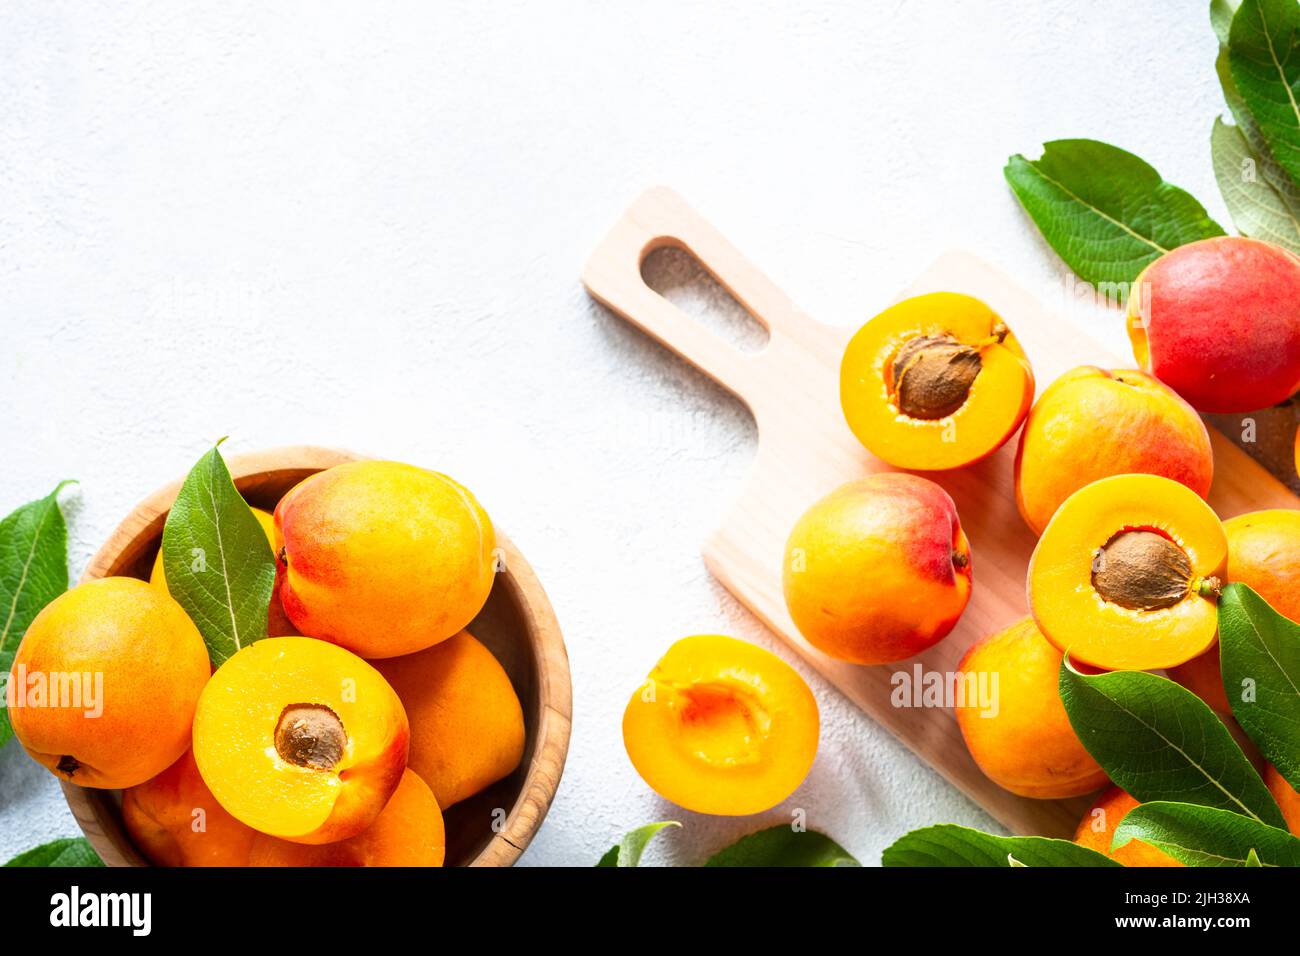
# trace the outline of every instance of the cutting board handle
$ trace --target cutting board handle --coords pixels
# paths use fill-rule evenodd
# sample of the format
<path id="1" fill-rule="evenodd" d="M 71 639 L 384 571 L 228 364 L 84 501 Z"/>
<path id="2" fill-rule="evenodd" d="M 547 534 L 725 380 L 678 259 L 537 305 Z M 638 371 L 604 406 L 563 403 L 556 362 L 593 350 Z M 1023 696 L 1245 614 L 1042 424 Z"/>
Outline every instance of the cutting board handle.
<path id="1" fill-rule="evenodd" d="M 671 189 L 656 186 L 642 194 L 626 211 L 593 253 L 583 270 L 582 281 L 594 298 L 693 364 L 755 409 L 763 393 L 761 386 L 777 356 L 782 355 L 782 338 L 807 321 L 788 298 L 760 271 Z M 646 285 L 641 269 L 646 258 L 654 251 L 666 247 L 684 249 L 768 331 L 769 343 L 758 352 L 740 350 Z"/>

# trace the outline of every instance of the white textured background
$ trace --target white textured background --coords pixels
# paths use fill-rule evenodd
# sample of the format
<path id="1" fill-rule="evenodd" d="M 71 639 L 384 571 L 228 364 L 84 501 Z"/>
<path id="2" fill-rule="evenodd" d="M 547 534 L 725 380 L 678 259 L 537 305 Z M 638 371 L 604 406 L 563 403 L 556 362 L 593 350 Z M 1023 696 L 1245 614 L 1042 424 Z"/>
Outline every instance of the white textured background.
<path id="1" fill-rule="evenodd" d="M 1062 297 L 1063 269 L 1021 213 L 1000 175 L 1007 155 L 1068 135 L 1101 138 L 1139 153 L 1228 224 L 1212 180 L 1207 138 L 1220 104 L 1206 4 L 1156 0 L 826 3 L 796 14 L 785 0 L 732 3 L 126 3 L 111 5 L 9 0 L 0 8 L 0 512 L 44 494 L 63 477 L 81 481 L 67 497 L 74 574 L 137 499 L 183 472 L 214 439 L 229 433 L 228 453 L 307 441 L 432 465 L 466 482 L 531 560 L 549 591 L 567 637 L 575 688 L 575 723 L 564 784 L 526 863 L 590 865 L 624 829 L 658 818 L 684 819 L 649 859 L 692 862 L 795 806 L 869 864 L 904 830 L 941 821 L 990 826 L 990 819 L 800 664 L 823 708 L 822 746 L 809 781 L 763 821 L 698 818 L 663 803 L 639 780 L 622 751 L 619 720 L 628 695 L 671 641 L 690 632 L 728 631 L 796 660 L 704 572 L 697 548 L 738 487 L 754 449 L 755 428 L 739 403 L 589 301 L 577 282 L 581 263 L 626 204 L 648 184 L 674 185 L 815 317 L 847 325 L 876 312 L 946 246 L 977 249 L 1048 299 Z M 11 743 L 0 756 L 0 858 L 76 829 L 53 779 Z M 1120 319 L 1110 315 L 1090 330 L 1124 354 Z M 660 268 L 662 286 L 681 284 L 680 270 Z"/>

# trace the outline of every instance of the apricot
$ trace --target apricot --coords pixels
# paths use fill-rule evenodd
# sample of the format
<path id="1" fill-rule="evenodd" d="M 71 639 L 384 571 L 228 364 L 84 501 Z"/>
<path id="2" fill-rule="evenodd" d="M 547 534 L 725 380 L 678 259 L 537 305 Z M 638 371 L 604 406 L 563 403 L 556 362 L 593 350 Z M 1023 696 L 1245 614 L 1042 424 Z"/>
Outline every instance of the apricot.
<path id="1" fill-rule="evenodd" d="M 1128 473 L 1157 474 L 1184 484 L 1203 498 L 1208 496 L 1213 474 L 1213 460 L 1208 431 L 1196 412 L 1169 388 L 1143 372 L 1082 366 L 1065 373 L 1046 388 L 1031 410 L 1021 433 L 1015 464 L 1016 499 L 1021 515 L 1034 532 L 1040 535 L 1059 505 L 1077 490 L 1097 479 Z"/>
<path id="2" fill-rule="evenodd" d="M 1100 479 L 1075 492 L 1056 510 L 1030 559 L 1027 590 L 1031 611 L 1040 630 L 1051 643 L 1077 661 L 1109 670 L 1170 668 L 1208 651 L 1217 635 L 1217 599 L 1227 560 L 1227 540 L 1215 512 L 1192 489 L 1162 476 L 1129 474 Z"/>
<path id="3" fill-rule="evenodd" d="M 351 652 L 320 640 L 291 636 L 264 639 L 241 649 L 218 669 L 200 696 L 193 727 L 194 756 L 204 780 L 220 804 L 237 819 L 259 831 L 291 841 L 314 844 L 348 839 L 371 825 L 398 785 L 407 761 L 409 724 L 400 700 L 379 672 Z"/>
<path id="4" fill-rule="evenodd" d="M 513 772 L 522 759 L 525 741 L 523 710 L 507 673 L 491 652 L 466 630 L 448 640 L 411 655 L 374 661 L 374 666 L 387 679 L 403 703 L 412 729 L 408 764 L 428 785 L 442 809 L 469 797 Z"/>
<path id="5" fill-rule="evenodd" d="M 1246 412 L 1281 403 L 1300 389 L 1300 259 L 1269 243 L 1238 236 L 1222 236 L 1190 243 L 1171 250 L 1152 262 L 1138 276 L 1129 299 L 1128 329 L 1137 363 L 1170 386 L 1200 411 L 1218 413 Z"/>
<path id="6" fill-rule="evenodd" d="M 1300 837 L 1300 795 L 1272 764 L 1266 764 L 1264 774 L 1264 781 L 1281 810 L 1284 819 L 1290 832 Z"/>
<path id="7" fill-rule="evenodd" d="M 91 788 L 127 788 L 151 779 L 175 762 L 188 748 L 195 707 L 211 671 L 207 649 L 195 625 L 173 598 L 142 581 L 112 576 L 78 585 L 48 604 L 31 623 L 14 657 L 12 687 L 15 697 L 8 710 L 14 734 L 28 753 L 61 779 Z"/>
<path id="8" fill-rule="evenodd" d="M 188 866 L 246 866 L 256 831 L 235 819 L 217 801 L 201 777 L 191 749 L 186 751 L 177 762 L 157 776 L 124 792 L 122 802 L 123 822 L 136 847 L 155 865 L 171 867 Z"/>
<path id="9" fill-rule="evenodd" d="M 278 553 L 284 566 L 280 590 L 285 613 L 305 634 L 329 640 L 367 658 L 391 657 L 416 652 L 448 638 L 466 627 L 485 604 L 495 575 L 495 535 L 487 514 L 465 488 L 446 476 L 409 465 L 382 461 L 362 461 L 336 466 L 305 479 L 286 494 L 275 509 Z"/>
<path id="10" fill-rule="evenodd" d="M 803 678 L 780 658 L 752 644 L 719 634 L 683 638 L 672 645 L 631 698 L 623 717 L 623 739 L 631 762 L 644 781 L 662 797 L 690 811 L 733 816 L 760 813 L 785 800 L 806 777 L 817 751 L 820 724 L 817 703 Z"/>
<path id="11" fill-rule="evenodd" d="M 250 865 L 262 867 L 441 867 L 446 853 L 443 815 L 432 791 L 417 774 L 408 769 L 403 774 L 396 790 L 372 824 L 358 835 L 342 841 L 319 845 L 303 845 L 258 833 L 253 840 L 249 858 Z"/>
<path id="12" fill-rule="evenodd" d="M 1141 804 L 1120 787 L 1111 787 L 1102 794 L 1080 821 L 1074 837 L 1075 843 L 1103 854 L 1128 867 L 1177 867 L 1185 865 L 1145 841 L 1133 839 L 1117 849 L 1111 850 L 1115 831 L 1128 813 Z"/>
<path id="13" fill-rule="evenodd" d="M 1026 354 L 1004 322 L 984 302 L 967 295 L 942 291 L 906 299 L 872 318 L 850 340 L 841 363 L 840 401 L 850 429 L 870 452 L 896 467 L 919 470 L 937 470 L 961 467 L 983 458 L 999 448 L 1017 429 L 1028 411 L 1034 395 L 1034 378 Z"/>
<path id="14" fill-rule="evenodd" d="M 979 768 L 998 785 L 1021 796 L 1044 799 L 1071 797 L 1094 791 L 1105 784 L 1108 777 L 1083 746 L 1072 727 L 1057 690 L 1062 653 L 1044 638 L 1029 617 L 974 644 L 957 666 L 964 691 L 956 709 L 956 717 L 968 749 Z M 977 688 L 986 688 L 982 698 Z"/>
<path id="15" fill-rule="evenodd" d="M 972 585 L 971 553 L 953 501 L 939 485 L 920 476 L 882 472 L 842 486 L 813 505 L 796 524 L 786 544 L 783 580 L 786 605 L 801 634 L 814 646 L 833 657 L 860 664 L 881 664 L 906 659 L 934 645 L 951 631 L 967 605 Z"/>

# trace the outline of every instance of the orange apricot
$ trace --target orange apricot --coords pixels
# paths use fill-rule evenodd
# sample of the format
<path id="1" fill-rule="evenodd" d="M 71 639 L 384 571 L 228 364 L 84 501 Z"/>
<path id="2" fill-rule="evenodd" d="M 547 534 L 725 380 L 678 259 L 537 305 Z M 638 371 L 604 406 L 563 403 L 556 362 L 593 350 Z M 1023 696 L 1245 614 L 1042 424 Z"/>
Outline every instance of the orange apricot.
<path id="1" fill-rule="evenodd" d="M 7 691 L 12 695 L 8 711 L 14 734 L 28 753 L 61 779 L 92 788 L 126 788 L 145 782 L 173 764 L 188 748 L 195 707 L 211 671 L 207 649 L 195 625 L 171 596 L 133 578 L 111 577 L 80 584 L 49 603 L 32 622 L 17 650 Z"/>
<path id="2" fill-rule="evenodd" d="M 1272 764 L 1266 764 L 1264 772 L 1264 781 L 1279 806 L 1290 833 L 1300 836 L 1300 795 Z"/>
<path id="3" fill-rule="evenodd" d="M 1213 710 L 1222 715 L 1231 715 L 1231 706 L 1221 672 L 1221 661 L 1217 641 L 1210 650 L 1183 663 L 1167 668 L 1167 676 L 1198 696 L 1207 705 Z"/>
<path id="4" fill-rule="evenodd" d="M 718 634 L 687 637 L 674 643 L 630 699 L 623 718 L 623 738 L 629 758 L 644 781 L 662 797 L 690 811 L 720 815 L 744 815 L 762 812 L 786 799 L 804 779 L 813 763 L 819 740 L 819 712 L 811 690 L 797 672 L 777 656 L 746 642 Z"/>
<path id="5" fill-rule="evenodd" d="M 1034 405 L 1022 429 L 1015 464 L 1016 499 L 1021 514 L 1034 533 L 1040 534 L 1061 503 L 1076 491 L 1095 480 L 1125 473 L 1158 474 L 1182 483 L 1204 498 L 1208 495 L 1213 474 L 1213 461 L 1208 431 L 1196 412 L 1172 390 L 1144 372 L 1082 366 L 1067 372 L 1047 387 Z"/>
<path id="6" fill-rule="evenodd" d="M 246 866 L 255 831 L 230 815 L 217 801 L 203 780 L 191 751 L 187 750 L 176 763 L 150 780 L 125 790 L 122 801 L 123 822 L 136 847 L 155 865 L 171 867 Z"/>
<path id="7" fill-rule="evenodd" d="M 373 667 L 349 651 L 321 640 L 293 636 L 264 639 L 241 649 L 217 670 L 200 697 L 193 727 L 194 756 L 204 780 L 222 806 L 237 819 L 259 831 L 291 841 L 312 844 L 342 840 L 356 835 L 372 823 L 399 784 L 407 758 L 410 725 L 397 694 Z"/>
<path id="8" fill-rule="evenodd" d="M 1170 668 L 1208 651 L 1217 635 L 1217 598 L 1227 560 L 1227 540 L 1214 510 L 1186 486 L 1162 476 L 1130 474 L 1101 479 L 1075 492 L 1057 510 L 1040 539 L 1030 560 L 1027 591 L 1032 615 L 1045 637 L 1074 660 L 1109 670 Z"/>
<path id="9" fill-rule="evenodd" d="M 412 729 L 408 765 L 426 782 L 443 809 L 469 797 L 516 770 L 524 753 L 525 731 L 522 707 L 506 672 L 488 648 L 465 630 L 447 640 L 412 655 L 373 661 L 374 666 L 387 679 L 403 703 Z"/>
<path id="10" fill-rule="evenodd" d="M 257 834 L 252 843 L 249 859 L 250 866 L 269 867 L 441 867 L 445 857 L 445 836 L 443 816 L 431 790 L 417 774 L 408 769 L 403 773 L 397 789 L 371 825 L 359 834 L 345 840 L 321 845 L 307 845 L 282 840 L 263 834 Z"/>
<path id="11" fill-rule="evenodd" d="M 851 338 L 841 362 L 840 402 L 851 430 L 870 452 L 896 467 L 920 470 L 952 469 L 980 460 L 999 448 L 1018 428 L 1033 401 L 1034 381 L 1030 364 L 1021 346 L 1001 318 L 980 300 L 960 293 L 940 292 L 908 298 L 872 318 Z"/>
<path id="12" fill-rule="evenodd" d="M 920 476 L 882 472 L 844 485 L 813 505 L 797 522 L 786 544 L 783 584 L 786 603 L 794 623 L 809 642 L 832 657 L 860 664 L 881 664 L 906 659 L 934 645 L 951 631 L 968 603 L 972 580 L 971 553 L 952 499 L 939 485 Z"/>
<path id="13" fill-rule="evenodd" d="M 1044 799 L 1071 797 L 1094 791 L 1105 784 L 1108 777 L 1084 747 L 1070 723 L 1057 689 L 1062 653 L 1044 638 L 1029 617 L 974 644 L 958 665 L 962 694 L 956 706 L 956 717 L 968 749 L 981 771 L 1002 787 L 1021 796 Z"/>
<path id="14" fill-rule="evenodd" d="M 466 627 L 485 604 L 495 575 L 495 538 L 492 523 L 472 494 L 447 476 L 397 462 L 361 461 L 336 466 L 305 479 L 282 498 L 275 511 L 278 550 L 283 567 L 280 591 L 285 612 L 304 634 L 328 640 L 367 658 L 391 657 L 416 652 L 448 638 Z"/>
<path id="15" fill-rule="evenodd" d="M 1112 851 L 1112 841 L 1117 828 L 1130 811 L 1139 805 L 1138 801 L 1119 787 L 1111 787 L 1101 795 L 1084 816 L 1077 827 L 1074 839 L 1075 843 L 1103 854 L 1128 867 L 1177 867 L 1185 865 L 1145 841 L 1134 839 Z"/>

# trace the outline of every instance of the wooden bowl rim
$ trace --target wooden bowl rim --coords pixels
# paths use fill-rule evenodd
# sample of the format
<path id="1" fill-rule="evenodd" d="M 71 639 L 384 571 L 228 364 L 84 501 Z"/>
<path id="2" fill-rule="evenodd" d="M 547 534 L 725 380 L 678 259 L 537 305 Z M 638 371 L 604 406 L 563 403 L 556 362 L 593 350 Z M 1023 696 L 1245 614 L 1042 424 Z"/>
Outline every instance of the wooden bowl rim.
<path id="1" fill-rule="evenodd" d="M 504 556 L 504 565 L 494 586 L 507 585 L 529 625 L 527 638 L 537 665 L 539 719 L 532 759 L 518 796 L 503 826 L 468 865 L 472 866 L 512 866 L 531 842 L 555 797 L 567 755 L 572 719 L 572 688 L 566 648 L 555 613 L 535 572 L 515 545 L 497 529 L 497 544 Z M 148 866 L 147 862 L 133 846 L 126 854 L 108 835 L 117 830 L 130 842 L 107 793 L 60 781 L 68 806 L 90 843 L 109 866 Z M 350 461 L 368 460 L 371 456 L 317 446 L 301 445 L 279 447 L 232 456 L 225 461 L 235 482 L 280 471 L 318 471 Z M 177 479 L 158 489 L 135 506 L 93 556 L 78 582 L 101 578 L 139 539 L 142 530 L 170 510 L 184 479 Z"/>

